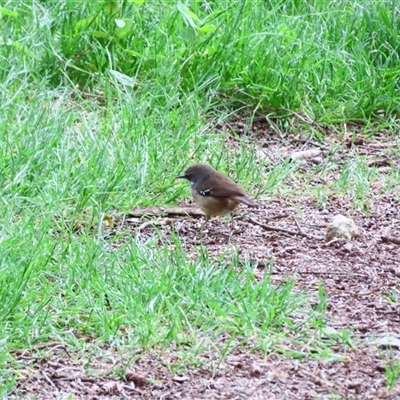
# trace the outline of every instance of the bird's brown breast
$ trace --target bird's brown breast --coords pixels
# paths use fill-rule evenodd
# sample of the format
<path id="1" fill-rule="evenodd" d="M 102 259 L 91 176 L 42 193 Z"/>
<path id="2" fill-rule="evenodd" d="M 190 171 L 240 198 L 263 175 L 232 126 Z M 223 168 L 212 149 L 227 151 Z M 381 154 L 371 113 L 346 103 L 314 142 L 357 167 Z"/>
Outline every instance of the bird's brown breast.
<path id="1" fill-rule="evenodd" d="M 236 210 L 240 203 L 227 197 L 204 196 L 198 193 L 196 190 L 192 189 L 193 198 L 197 206 L 209 217 L 214 216 L 221 216 L 226 215 Z"/>

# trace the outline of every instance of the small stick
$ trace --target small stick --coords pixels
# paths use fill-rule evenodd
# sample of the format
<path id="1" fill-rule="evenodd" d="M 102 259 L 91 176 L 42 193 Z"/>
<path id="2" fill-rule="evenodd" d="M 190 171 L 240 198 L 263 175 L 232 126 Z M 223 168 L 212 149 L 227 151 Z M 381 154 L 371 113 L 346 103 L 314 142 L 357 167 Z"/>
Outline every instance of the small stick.
<path id="1" fill-rule="evenodd" d="M 325 243 L 324 246 L 324 247 L 328 247 L 335 243 L 343 243 L 347 242 L 347 239 L 341 238 L 335 238 L 331 240 L 330 241 Z"/>
<path id="2" fill-rule="evenodd" d="M 327 288 L 325 287 L 327 294 L 336 295 L 351 295 L 356 297 L 359 296 L 366 296 L 375 293 L 380 292 L 380 288 L 369 290 L 371 291 L 363 292 L 354 292 L 346 290 L 341 290 L 332 288 Z M 299 284 L 295 286 L 298 287 L 308 289 L 319 290 L 319 287 L 318 287 L 311 285 L 310 285 Z M 275 281 L 282 282 L 282 280 L 278 279 L 274 279 Z"/>
<path id="3" fill-rule="evenodd" d="M 368 276 L 360 274 L 354 274 L 335 272 L 328 272 L 310 271 L 296 271 L 297 274 L 303 274 L 308 275 L 306 274 L 323 275 L 333 275 L 351 277 L 355 277 L 368 278 Z"/>
<path id="4" fill-rule="evenodd" d="M 270 217 L 267 218 L 268 221 L 276 220 L 285 218 L 289 216 L 289 214 L 280 214 L 282 215 L 278 215 Z"/>
<path id="5" fill-rule="evenodd" d="M 156 226 L 169 225 L 172 223 L 173 219 L 169 218 L 166 219 L 154 221 L 148 221 L 141 224 L 137 229 L 139 231 L 143 230 L 148 227 L 151 226 Z"/>
<path id="6" fill-rule="evenodd" d="M 261 227 L 266 230 L 269 231 L 279 232 L 286 233 L 290 235 L 294 236 L 298 235 L 309 239 L 312 239 L 320 241 L 324 240 L 324 238 L 312 235 L 305 233 L 300 230 L 296 231 L 289 230 L 281 228 L 273 227 L 266 225 L 255 220 L 250 218 L 249 221 L 254 224 Z"/>
<path id="7" fill-rule="evenodd" d="M 356 296 L 365 296 L 378 292 L 380 292 L 380 289 L 374 289 L 370 291 L 364 292 L 359 292 L 361 293 L 349 291 L 344 290 L 332 289 L 331 290 L 327 289 L 328 292 L 333 294 L 337 293 L 338 294 L 346 294 Z"/>
<path id="8" fill-rule="evenodd" d="M 386 243 L 388 242 L 393 243 L 397 245 L 400 245 L 400 237 L 398 237 L 391 235 L 386 235 L 388 236 L 383 236 L 382 235 L 381 240 Z"/>
<path id="9" fill-rule="evenodd" d="M 49 383 L 51 387 L 57 388 L 57 387 L 49 377 L 43 369 L 40 371 L 45 380 Z"/>
<path id="10" fill-rule="evenodd" d="M 302 234 L 303 233 L 301 228 L 296 218 L 294 216 L 293 218 L 295 223 L 298 230 L 299 234 Z"/>

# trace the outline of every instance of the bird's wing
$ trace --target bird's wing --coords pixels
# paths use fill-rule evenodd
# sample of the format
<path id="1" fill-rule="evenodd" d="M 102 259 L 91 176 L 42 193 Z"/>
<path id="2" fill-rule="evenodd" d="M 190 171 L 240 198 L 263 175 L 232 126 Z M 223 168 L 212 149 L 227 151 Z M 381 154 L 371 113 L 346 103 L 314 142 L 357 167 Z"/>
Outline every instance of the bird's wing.
<path id="1" fill-rule="evenodd" d="M 229 198 L 240 203 L 247 204 L 245 205 L 254 207 L 259 206 L 259 204 L 250 199 L 244 191 L 239 188 L 239 190 L 234 190 L 227 188 L 219 188 L 217 189 L 213 188 L 209 189 L 203 190 L 199 192 L 202 196 L 212 196 L 216 197 Z"/>
<path id="2" fill-rule="evenodd" d="M 219 184 L 215 184 L 212 186 L 201 185 L 198 189 L 199 193 L 204 196 L 226 197 L 237 196 L 246 196 L 246 194 L 241 187 L 231 180 L 226 177 L 222 177 L 224 178 L 219 180 Z"/>
<path id="3" fill-rule="evenodd" d="M 223 185 L 219 184 L 212 187 L 208 187 L 206 186 L 198 188 L 198 193 L 202 196 L 212 196 L 216 197 L 229 198 L 238 202 L 245 204 L 249 206 L 258 206 L 259 204 L 250 199 L 244 190 L 240 186 L 230 179 L 225 177 L 219 181 L 223 180 Z"/>
<path id="4" fill-rule="evenodd" d="M 223 197 L 242 196 L 246 194 L 240 188 L 230 187 L 226 187 L 222 188 L 218 187 L 219 188 L 214 187 L 207 190 L 208 195 L 219 197 Z"/>

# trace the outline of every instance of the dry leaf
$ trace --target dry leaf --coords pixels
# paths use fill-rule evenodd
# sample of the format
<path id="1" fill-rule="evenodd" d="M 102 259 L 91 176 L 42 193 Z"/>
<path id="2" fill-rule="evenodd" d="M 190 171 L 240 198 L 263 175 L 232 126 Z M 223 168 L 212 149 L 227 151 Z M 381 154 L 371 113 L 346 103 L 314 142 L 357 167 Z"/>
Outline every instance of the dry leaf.
<path id="1" fill-rule="evenodd" d="M 293 160 L 304 160 L 308 159 L 315 158 L 321 155 L 322 151 L 319 149 L 309 149 L 311 150 L 306 150 L 297 152 L 293 152 L 290 156 L 290 159 Z"/>
<path id="2" fill-rule="evenodd" d="M 261 368 L 257 363 L 253 363 L 251 366 L 250 371 L 250 375 L 254 377 L 259 377 L 261 374 Z"/>
<path id="3" fill-rule="evenodd" d="M 108 227 L 113 228 L 114 226 L 114 222 L 112 218 L 112 217 L 105 215 L 102 220 L 104 225 Z"/>
<path id="4" fill-rule="evenodd" d="M 171 379 L 174 381 L 178 383 L 182 383 L 190 379 L 189 378 L 188 376 L 175 376 Z"/>
<path id="5" fill-rule="evenodd" d="M 102 385 L 102 388 L 106 393 L 110 393 L 116 390 L 117 388 L 118 383 L 114 381 L 111 381 L 107 382 Z"/>
<path id="6" fill-rule="evenodd" d="M 148 382 L 148 380 L 143 376 L 133 371 L 129 371 L 129 369 L 126 373 L 125 377 L 127 381 L 132 381 L 138 387 L 146 385 Z"/>
<path id="7" fill-rule="evenodd" d="M 356 137 L 351 137 L 347 139 L 345 143 L 348 148 L 352 147 L 353 145 L 358 146 L 364 144 L 364 139 L 362 136 L 358 135 L 354 136 Z"/>
<path id="8" fill-rule="evenodd" d="M 398 349 L 400 349 L 400 337 L 396 335 L 392 334 L 390 334 L 383 336 L 379 337 L 371 342 L 373 344 L 378 346 L 387 347 L 394 347 Z"/>

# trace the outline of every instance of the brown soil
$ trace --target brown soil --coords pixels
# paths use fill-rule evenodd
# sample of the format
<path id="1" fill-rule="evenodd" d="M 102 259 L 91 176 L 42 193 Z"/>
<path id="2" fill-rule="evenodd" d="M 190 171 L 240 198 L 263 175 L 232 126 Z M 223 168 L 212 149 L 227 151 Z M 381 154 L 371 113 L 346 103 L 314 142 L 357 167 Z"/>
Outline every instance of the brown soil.
<path id="1" fill-rule="evenodd" d="M 378 167 L 378 176 L 366 194 L 368 210 L 353 209 L 352 199 L 331 193 L 322 208 L 316 200 L 294 194 L 260 200 L 265 206 L 257 210 L 242 208 L 235 220 L 235 231 L 231 232 L 229 223 L 220 218 L 212 220 L 206 225 L 203 238 L 199 239 L 200 215 L 186 216 L 169 215 L 156 219 L 157 228 L 168 238 L 172 228 L 180 235 L 183 246 L 190 252 L 201 240 L 211 254 L 222 254 L 229 246 L 240 250 L 240 256 L 254 261 L 254 275 L 261 280 L 269 260 L 273 260 L 272 281 L 278 283 L 289 277 L 295 279 L 297 288 L 317 296 L 321 283 L 326 291 L 328 308 L 325 317 L 330 333 L 347 331 L 359 341 L 336 349 L 342 361 L 314 360 L 311 354 L 302 359 L 288 358 L 276 352 L 268 355 L 240 348 L 233 351 L 217 366 L 220 358 L 211 352 L 201 356 L 201 367 L 188 369 L 184 375 L 173 375 L 167 367 L 174 359 L 173 348 L 163 355 L 148 353 L 128 368 L 125 381 L 115 376 L 115 368 L 124 369 L 123 357 L 111 348 L 104 347 L 102 354 L 88 360 L 86 354 L 70 354 L 64 345 L 55 343 L 44 345 L 39 358 L 35 349 L 15 354 L 17 359 L 27 365 L 11 398 L 20 398 L 29 394 L 39 399 L 67 398 L 68 394 L 77 399 L 125 398 L 152 399 L 400 399 L 399 382 L 389 391 L 385 371 L 390 359 L 399 364 L 400 336 L 400 245 L 384 239 L 389 236 L 400 237 L 400 218 L 399 187 L 385 192 L 380 178 L 392 168 L 399 170 L 399 147 L 385 131 L 369 140 L 357 134 L 357 127 L 349 127 L 351 134 L 341 136 L 332 131 L 329 136 L 329 142 L 322 144 L 298 136 L 280 137 L 262 122 L 255 126 L 247 141 L 258 143 L 257 157 L 260 167 L 278 163 L 282 154 L 318 150 L 302 160 L 304 172 L 316 164 L 324 163 L 334 147 L 339 147 L 332 157 L 334 166 L 305 184 L 331 182 L 336 179 L 345 160 L 363 153 L 367 167 Z M 351 240 L 337 240 L 327 244 L 325 236 L 327 225 L 337 213 L 353 218 L 360 231 L 360 236 Z M 154 222 L 145 224 L 136 211 L 115 229 L 138 230 L 145 236 L 154 235 Z M 301 192 L 303 183 L 293 179 L 291 186 Z M 238 144 L 231 136 L 229 144 L 234 152 Z M 302 349 L 286 348 L 307 354 L 307 342 Z M 263 229 L 257 222 L 279 230 Z M 240 133 L 242 125 L 238 123 L 233 127 Z"/>

